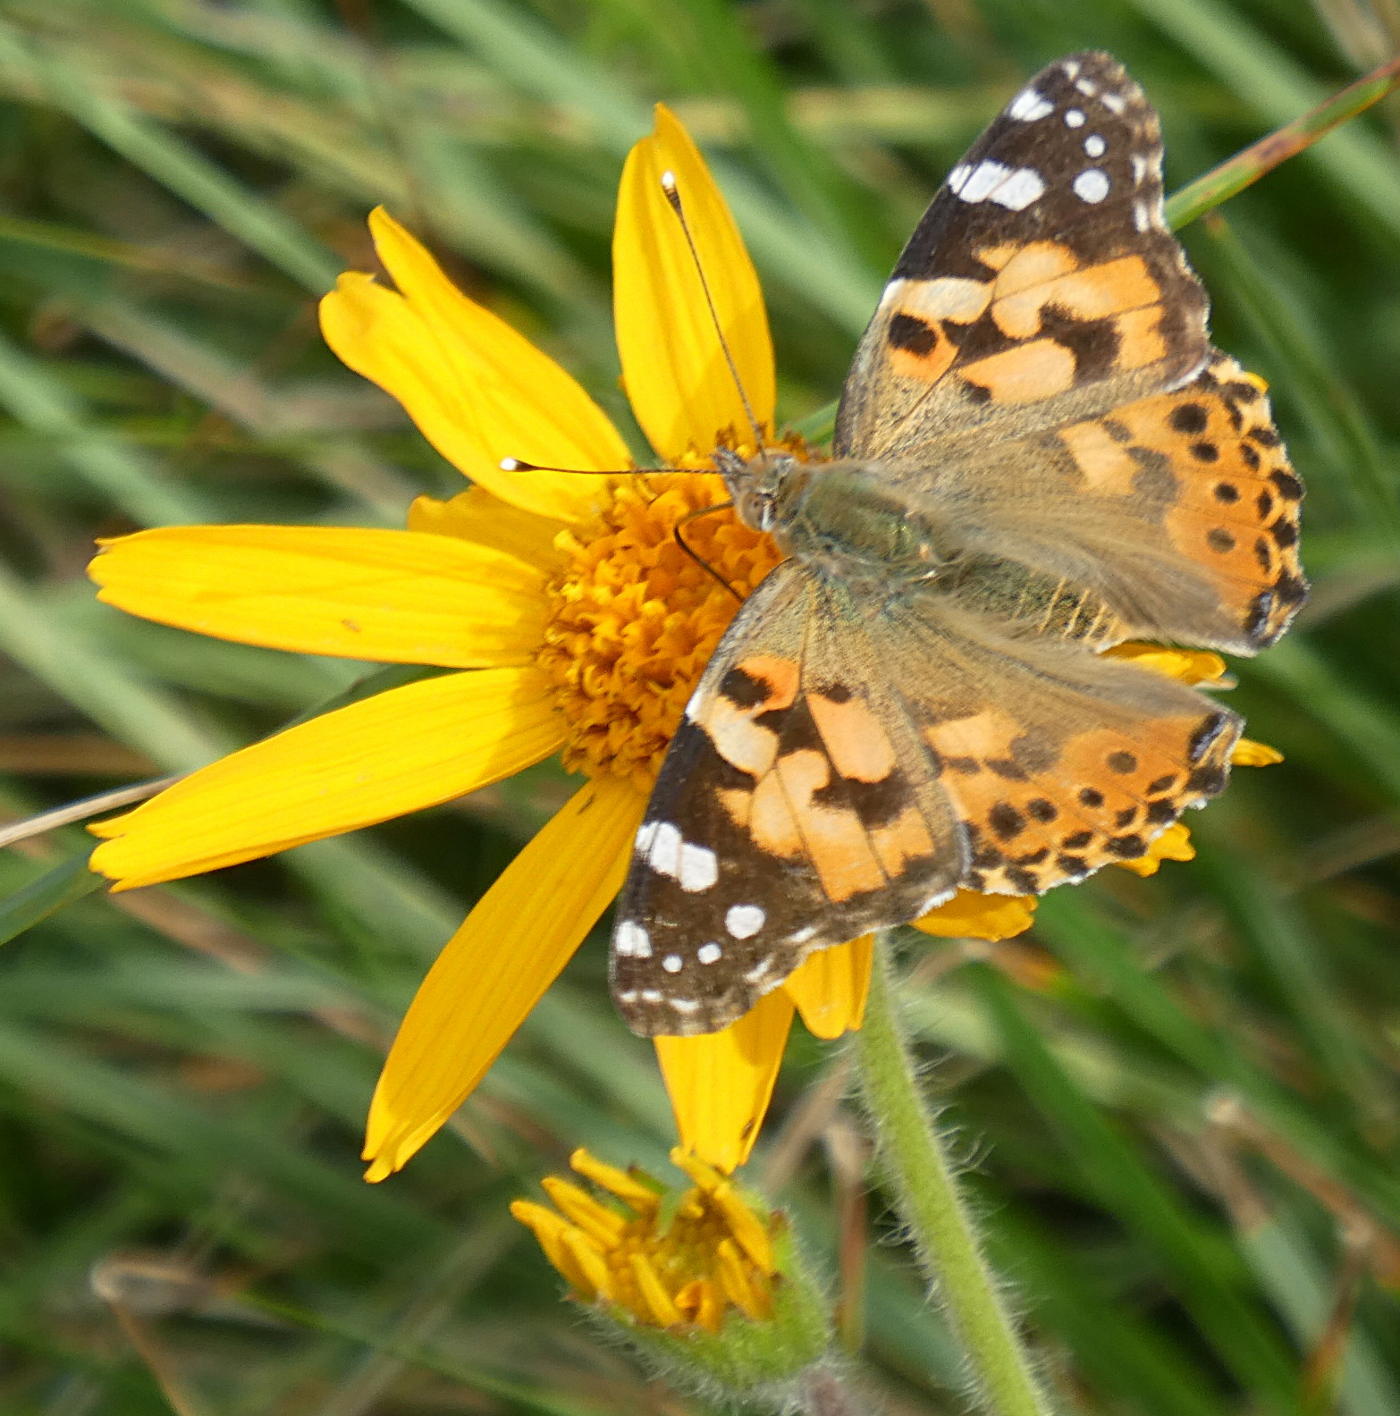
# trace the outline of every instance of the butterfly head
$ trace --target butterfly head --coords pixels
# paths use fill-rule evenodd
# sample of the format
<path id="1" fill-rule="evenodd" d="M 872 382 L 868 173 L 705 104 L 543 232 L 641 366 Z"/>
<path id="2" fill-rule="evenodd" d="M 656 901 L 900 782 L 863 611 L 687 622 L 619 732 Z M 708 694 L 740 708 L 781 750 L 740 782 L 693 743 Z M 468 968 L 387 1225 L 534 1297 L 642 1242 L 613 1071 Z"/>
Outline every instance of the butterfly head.
<path id="1" fill-rule="evenodd" d="M 720 447 L 715 454 L 715 463 L 723 478 L 738 514 L 747 525 L 762 533 L 772 533 L 784 520 L 782 509 L 786 494 L 791 492 L 797 460 L 788 450 L 760 449 L 756 456 L 747 458 L 730 449 Z"/>

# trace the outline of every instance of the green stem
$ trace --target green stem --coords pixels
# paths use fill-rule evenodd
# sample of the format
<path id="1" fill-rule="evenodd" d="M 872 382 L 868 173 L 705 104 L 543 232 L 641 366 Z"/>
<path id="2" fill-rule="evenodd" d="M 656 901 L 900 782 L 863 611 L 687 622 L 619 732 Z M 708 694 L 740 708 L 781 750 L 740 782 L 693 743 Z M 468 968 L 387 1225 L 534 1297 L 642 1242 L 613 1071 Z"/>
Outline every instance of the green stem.
<path id="1" fill-rule="evenodd" d="M 1400 86 L 1400 57 L 1389 60 L 1359 80 L 1335 94 L 1308 113 L 1269 134 L 1175 193 L 1166 203 L 1167 224 L 1175 231 L 1226 201 L 1288 159 L 1309 148 L 1331 130 L 1354 117 Z"/>
<path id="2" fill-rule="evenodd" d="M 914 1066 L 892 1002 L 886 941 L 879 934 L 865 1019 L 856 1039 L 856 1052 L 865 1102 L 903 1221 L 908 1225 L 921 1264 L 963 1350 L 982 1409 L 997 1416 L 1044 1416 L 1048 1409 L 981 1248 L 967 1206 L 959 1192 L 952 1165 L 921 1094 Z"/>

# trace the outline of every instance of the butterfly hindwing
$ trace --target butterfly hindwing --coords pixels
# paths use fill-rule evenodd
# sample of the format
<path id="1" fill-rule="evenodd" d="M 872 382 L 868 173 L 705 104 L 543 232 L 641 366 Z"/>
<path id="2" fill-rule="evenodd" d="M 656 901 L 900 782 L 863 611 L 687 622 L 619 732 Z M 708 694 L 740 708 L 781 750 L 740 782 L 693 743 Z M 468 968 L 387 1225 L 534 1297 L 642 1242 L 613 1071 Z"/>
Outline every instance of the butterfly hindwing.
<path id="1" fill-rule="evenodd" d="M 1274 427 L 1263 385 L 1226 356 L 1213 352 L 1211 364 L 1178 389 L 1137 399 L 1099 416 L 977 450 L 951 447 L 934 476 L 917 465 L 888 464 L 880 474 L 910 505 L 944 521 L 958 563 L 945 578 L 946 587 L 971 608 L 1002 614 L 1024 628 L 1076 638 L 1101 648 L 1131 637 L 1188 643 L 1249 655 L 1277 640 L 1307 596 L 1298 551 L 1301 488 Z"/>
<path id="2" fill-rule="evenodd" d="M 881 631 L 877 652 L 902 686 L 906 710 L 936 754 L 938 781 L 968 836 L 969 867 L 960 884 L 988 893 L 1035 894 L 1147 853 L 1149 843 L 1190 806 L 1202 803 L 1222 790 L 1241 725 L 1237 716 L 1180 682 L 1055 637 L 1033 637 L 1010 631 L 1004 619 L 970 612 L 950 598 L 917 616 L 901 618 Z M 937 663 L 937 674 L 918 674 L 917 665 Z"/>
<path id="3" fill-rule="evenodd" d="M 1138 524 L 1135 534 L 1184 566 L 1209 589 L 1210 607 L 1188 602 L 1148 578 L 1142 600 L 1145 610 L 1125 625 L 1133 636 L 1208 645 L 1238 653 L 1253 653 L 1277 640 L 1307 596 L 1298 549 L 1301 488 L 1275 428 L 1262 381 L 1245 373 L 1234 360 L 1213 350 L 1211 364 L 1183 387 L 1124 405 L 1101 418 L 1063 427 L 1041 439 L 1067 451 L 1076 473 L 1075 492 L 1081 499 L 1113 502 L 1113 514 L 1103 519 L 1110 532 L 1130 517 Z"/>

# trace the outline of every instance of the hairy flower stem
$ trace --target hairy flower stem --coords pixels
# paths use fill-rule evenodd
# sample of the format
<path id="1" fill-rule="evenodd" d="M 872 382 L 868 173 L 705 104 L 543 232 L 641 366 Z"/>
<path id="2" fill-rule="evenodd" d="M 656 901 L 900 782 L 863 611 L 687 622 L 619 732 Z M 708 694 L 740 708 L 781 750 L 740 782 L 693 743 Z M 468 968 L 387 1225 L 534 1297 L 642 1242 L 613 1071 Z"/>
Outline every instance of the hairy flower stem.
<path id="1" fill-rule="evenodd" d="M 863 1396 L 859 1399 L 848 1388 L 832 1367 L 824 1364 L 818 1364 L 809 1369 L 799 1381 L 796 1408 L 805 1416 L 874 1416 L 871 1405 Z"/>
<path id="2" fill-rule="evenodd" d="M 908 1227 L 920 1261 L 964 1353 L 980 1409 L 995 1416 L 1046 1416 L 1048 1408 L 981 1248 L 966 1203 L 960 1195 L 951 1163 L 919 1088 L 915 1067 L 897 1019 L 890 982 L 887 939 L 880 936 L 877 947 L 864 1025 L 856 1035 L 855 1050 L 865 1103 L 899 1212 Z"/>

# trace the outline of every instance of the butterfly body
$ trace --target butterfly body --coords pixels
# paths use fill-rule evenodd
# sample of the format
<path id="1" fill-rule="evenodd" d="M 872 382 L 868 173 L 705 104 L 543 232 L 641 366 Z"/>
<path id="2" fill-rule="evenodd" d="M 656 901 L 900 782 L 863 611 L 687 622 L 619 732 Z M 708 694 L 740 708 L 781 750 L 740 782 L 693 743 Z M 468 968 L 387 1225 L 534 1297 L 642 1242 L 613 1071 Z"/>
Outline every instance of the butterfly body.
<path id="1" fill-rule="evenodd" d="M 783 450 L 714 456 L 740 515 L 788 556 L 743 604 L 698 684 L 664 763 L 637 840 L 613 941 L 613 997 L 639 1033 L 706 1033 L 733 1021 L 815 950 L 921 916 L 960 888 L 1030 895 L 1145 853 L 1153 836 L 1222 789 L 1241 721 L 1194 689 L 1100 652 L 1130 637 L 1253 653 L 1280 635 L 1306 594 L 1296 549 L 1300 486 L 1282 450 L 1261 385 L 1208 343 L 1205 296 L 1163 220 L 1158 119 L 1141 92 L 1109 55 L 1082 53 L 1048 66 L 1019 93 L 950 174 L 905 249 L 858 349 L 841 398 L 831 461 L 804 461 Z"/>
<path id="2" fill-rule="evenodd" d="M 767 451 L 748 461 L 723 450 L 716 457 L 739 516 L 755 529 L 770 533 L 781 551 L 846 582 L 898 594 L 905 585 L 934 579 L 951 546 L 929 510 L 922 514 L 894 487 L 886 469 L 852 461 L 802 462 L 786 451 Z"/>

